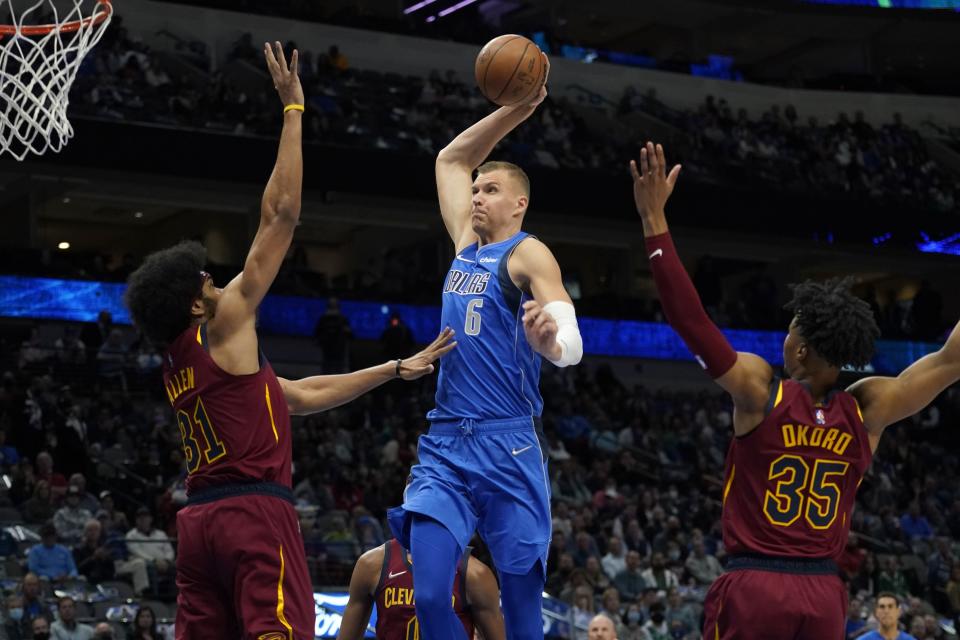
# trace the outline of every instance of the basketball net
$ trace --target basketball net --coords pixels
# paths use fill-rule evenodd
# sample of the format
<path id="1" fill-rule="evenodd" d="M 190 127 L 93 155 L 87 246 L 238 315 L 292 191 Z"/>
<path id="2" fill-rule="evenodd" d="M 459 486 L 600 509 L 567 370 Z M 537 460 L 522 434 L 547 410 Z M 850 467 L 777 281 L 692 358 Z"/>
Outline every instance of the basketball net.
<path id="1" fill-rule="evenodd" d="M 73 129 L 68 119 L 69 92 L 83 58 L 102 37 L 112 16 L 111 0 L 0 0 L 0 20 L 10 21 L 0 26 L 0 156 L 8 154 L 21 161 L 30 153 L 39 155 L 51 150 L 58 153 L 73 135 Z"/>

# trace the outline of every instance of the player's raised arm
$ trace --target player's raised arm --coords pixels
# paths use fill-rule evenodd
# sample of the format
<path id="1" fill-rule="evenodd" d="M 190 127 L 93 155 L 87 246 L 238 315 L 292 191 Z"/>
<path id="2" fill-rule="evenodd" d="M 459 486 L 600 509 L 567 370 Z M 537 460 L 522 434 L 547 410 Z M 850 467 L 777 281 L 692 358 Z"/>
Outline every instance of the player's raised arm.
<path id="1" fill-rule="evenodd" d="M 869 377 L 854 383 L 848 390 L 857 400 L 861 408 L 865 425 L 870 435 L 871 443 L 875 449 L 883 430 L 888 426 L 917 413 L 923 409 L 948 387 L 960 381 L 960 323 L 954 329 L 941 349 L 918 360 L 896 377 Z"/>
<path id="2" fill-rule="evenodd" d="M 531 116 L 537 107 L 547 97 L 546 80 L 549 73 L 549 62 L 544 54 L 545 74 L 544 83 L 536 97 L 530 103 L 499 108 L 464 131 L 438 153 L 435 169 L 439 203 L 445 227 L 458 250 L 477 240 L 470 226 L 472 172 L 481 165 L 499 141 L 521 123 Z"/>
<path id="3" fill-rule="evenodd" d="M 340 375 L 319 375 L 296 380 L 279 379 L 291 414 L 304 415 L 325 411 L 347 403 L 392 379 L 415 380 L 434 371 L 434 363 L 456 347 L 453 330 L 447 328 L 442 331 L 433 342 L 420 352 L 406 359 L 396 360 L 362 370 Z"/>
<path id="4" fill-rule="evenodd" d="M 298 51 L 293 51 L 289 66 L 279 41 L 272 46 L 265 44 L 264 53 L 268 69 L 283 106 L 283 126 L 276 162 L 262 197 L 260 224 L 244 264 L 243 271 L 226 287 L 218 308 L 217 323 L 220 332 L 246 320 L 252 321 L 253 314 L 274 281 L 291 241 L 300 216 L 303 167 L 302 150 L 302 119 L 304 96 L 298 75 Z"/>
<path id="5" fill-rule="evenodd" d="M 774 373 L 772 367 L 763 359 L 753 354 L 735 352 L 725 337 L 705 312 L 698 294 L 675 249 L 666 220 L 664 207 L 673 190 L 681 169 L 677 164 L 668 174 L 662 146 L 649 143 L 641 151 L 640 162 L 630 161 L 630 169 L 633 179 L 635 202 L 642 221 L 651 268 L 665 316 L 704 369 L 733 397 L 735 404 L 734 426 L 736 434 L 741 435 L 754 429 L 763 418 Z"/>
<path id="6" fill-rule="evenodd" d="M 480 633 L 481 640 L 505 640 L 505 629 L 503 616 L 500 604 L 500 595 L 497 581 L 489 567 L 476 558 L 470 557 L 468 561 L 466 580 L 466 590 L 467 598 L 476 628 Z"/>
<path id="7" fill-rule="evenodd" d="M 360 640 L 364 638 L 374 604 L 374 592 L 376 588 L 384 556 L 384 545 L 365 552 L 358 560 L 353 571 L 349 587 L 349 600 L 344 612 L 337 638 L 339 640 Z"/>
<path id="8" fill-rule="evenodd" d="M 527 238 L 517 246 L 509 261 L 509 273 L 521 289 L 530 291 L 534 299 L 523 303 L 524 314 L 522 319 L 527 340 L 536 352 L 554 364 L 563 367 L 580 363 L 583 352 L 583 345 L 572 301 L 563 285 L 560 267 L 554 255 L 544 243 L 534 238 Z"/>

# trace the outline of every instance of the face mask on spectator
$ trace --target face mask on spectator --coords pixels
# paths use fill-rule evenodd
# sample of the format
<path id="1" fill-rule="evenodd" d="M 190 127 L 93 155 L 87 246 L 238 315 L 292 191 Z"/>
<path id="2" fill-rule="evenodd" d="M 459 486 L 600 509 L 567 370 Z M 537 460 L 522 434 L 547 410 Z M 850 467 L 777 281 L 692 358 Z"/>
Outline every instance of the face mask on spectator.
<path id="1" fill-rule="evenodd" d="M 629 611 L 627 615 L 628 620 L 628 624 L 633 625 L 639 625 L 642 616 L 640 611 Z"/>
<path id="2" fill-rule="evenodd" d="M 50 636 L 49 632 L 37 632 L 39 633 L 34 633 L 33 638 L 33 640 L 49 640 Z"/>
<path id="3" fill-rule="evenodd" d="M 24 612 L 22 608 L 10 608 L 7 615 L 9 619 L 15 621 L 21 621 Z"/>
<path id="4" fill-rule="evenodd" d="M 663 622 L 665 617 L 663 613 L 651 613 L 651 619 L 654 623 L 658 625 Z"/>

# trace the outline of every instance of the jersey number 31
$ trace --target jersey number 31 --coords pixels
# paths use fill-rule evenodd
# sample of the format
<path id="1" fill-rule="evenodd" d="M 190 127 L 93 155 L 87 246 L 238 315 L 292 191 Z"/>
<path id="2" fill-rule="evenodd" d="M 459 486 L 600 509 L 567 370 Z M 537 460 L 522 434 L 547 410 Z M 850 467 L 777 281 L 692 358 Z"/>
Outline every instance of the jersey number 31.
<path id="1" fill-rule="evenodd" d="M 217 436 L 199 396 L 192 417 L 185 410 L 178 410 L 177 417 L 188 473 L 193 473 L 198 469 L 201 463 L 201 455 L 208 465 L 214 462 L 226 454 L 226 448 Z"/>

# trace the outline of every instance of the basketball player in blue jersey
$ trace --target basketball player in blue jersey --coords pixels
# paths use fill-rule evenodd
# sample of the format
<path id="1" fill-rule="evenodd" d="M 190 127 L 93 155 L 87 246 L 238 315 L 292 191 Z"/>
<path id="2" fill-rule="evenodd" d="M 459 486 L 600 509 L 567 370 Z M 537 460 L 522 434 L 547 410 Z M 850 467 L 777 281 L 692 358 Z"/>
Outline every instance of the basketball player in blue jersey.
<path id="1" fill-rule="evenodd" d="M 428 414 L 431 430 L 419 440 L 419 464 L 412 469 L 403 505 L 390 511 L 390 523 L 396 538 L 412 553 L 417 615 L 424 640 L 464 640 L 464 631 L 450 604 L 456 565 L 476 529 L 489 547 L 500 578 L 502 605 L 508 639 L 543 639 L 541 612 L 547 552 L 551 534 L 549 482 L 539 417 L 543 406 L 538 387 L 541 356 L 561 367 L 579 363 L 583 350 L 573 305 L 562 284 L 561 271 L 552 253 L 542 242 L 520 230 L 531 197 L 528 176 L 516 164 L 484 161 L 497 143 L 532 114 L 547 95 L 545 84 L 530 103 L 500 108 L 459 135 L 437 156 L 436 175 L 441 214 L 457 250 L 442 293 L 442 321 L 458 333 L 458 346 L 441 364 L 435 408 Z"/>

